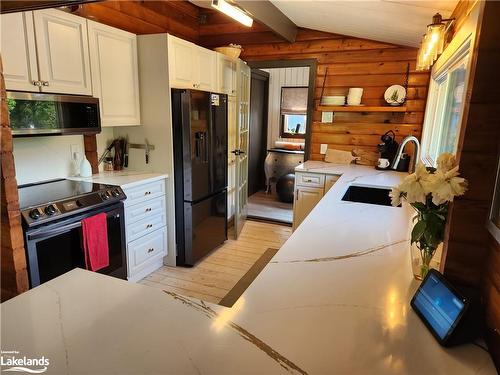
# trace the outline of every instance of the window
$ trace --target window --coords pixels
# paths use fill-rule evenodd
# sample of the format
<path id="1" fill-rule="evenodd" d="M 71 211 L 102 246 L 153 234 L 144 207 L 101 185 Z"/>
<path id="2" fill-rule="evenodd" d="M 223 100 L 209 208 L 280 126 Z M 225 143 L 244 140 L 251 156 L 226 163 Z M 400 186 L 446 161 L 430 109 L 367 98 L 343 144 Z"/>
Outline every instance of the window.
<path id="1" fill-rule="evenodd" d="M 499 156 L 497 166 L 497 172 L 495 188 L 490 213 L 490 218 L 487 224 L 488 229 L 494 238 L 500 243 L 500 158 Z"/>
<path id="2" fill-rule="evenodd" d="M 427 165 L 431 166 L 435 166 L 437 158 L 441 153 L 445 152 L 456 153 L 457 149 L 464 105 L 468 63 L 470 55 L 469 51 L 471 45 L 469 40 L 450 56 L 444 64 L 440 64 L 432 73 L 430 85 L 426 112 L 424 124 L 424 133 L 422 139 L 422 158 Z"/>
<path id="3" fill-rule="evenodd" d="M 281 116 L 280 136 L 286 138 L 305 138 L 307 117 L 308 87 L 282 87 L 281 92 L 280 112 Z"/>

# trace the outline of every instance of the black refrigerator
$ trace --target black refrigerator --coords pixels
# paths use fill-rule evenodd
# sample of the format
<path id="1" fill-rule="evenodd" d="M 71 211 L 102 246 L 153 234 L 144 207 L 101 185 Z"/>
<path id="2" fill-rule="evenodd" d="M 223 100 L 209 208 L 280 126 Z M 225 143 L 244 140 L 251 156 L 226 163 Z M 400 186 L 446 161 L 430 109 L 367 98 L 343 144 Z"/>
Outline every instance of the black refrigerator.
<path id="1" fill-rule="evenodd" d="M 174 154 L 175 203 L 176 225 L 177 265 L 192 266 L 201 258 L 227 240 L 227 96 L 194 90 L 172 89 L 172 107 Z"/>

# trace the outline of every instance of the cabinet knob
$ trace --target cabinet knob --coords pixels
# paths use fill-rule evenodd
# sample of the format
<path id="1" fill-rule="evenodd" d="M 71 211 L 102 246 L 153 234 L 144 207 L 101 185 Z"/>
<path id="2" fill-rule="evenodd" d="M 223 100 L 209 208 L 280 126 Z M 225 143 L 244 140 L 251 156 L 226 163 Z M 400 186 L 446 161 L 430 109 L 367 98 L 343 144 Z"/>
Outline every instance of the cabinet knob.
<path id="1" fill-rule="evenodd" d="M 154 251 L 154 248 L 149 248 L 148 251 L 148 253 L 150 253 Z"/>
<path id="2" fill-rule="evenodd" d="M 149 212 L 153 209 L 150 208 L 147 208 L 146 207 L 145 212 Z"/>
<path id="3" fill-rule="evenodd" d="M 42 81 L 42 86 L 49 86 L 49 82 L 47 81 Z"/>
<path id="4" fill-rule="evenodd" d="M 145 195 L 150 195 L 151 193 L 152 192 L 148 191 L 143 194 Z"/>
<path id="5" fill-rule="evenodd" d="M 151 228 L 154 226 L 151 224 L 147 224 L 146 228 Z"/>
<path id="6" fill-rule="evenodd" d="M 32 83 L 34 86 L 41 87 L 42 85 L 42 81 L 32 81 Z"/>

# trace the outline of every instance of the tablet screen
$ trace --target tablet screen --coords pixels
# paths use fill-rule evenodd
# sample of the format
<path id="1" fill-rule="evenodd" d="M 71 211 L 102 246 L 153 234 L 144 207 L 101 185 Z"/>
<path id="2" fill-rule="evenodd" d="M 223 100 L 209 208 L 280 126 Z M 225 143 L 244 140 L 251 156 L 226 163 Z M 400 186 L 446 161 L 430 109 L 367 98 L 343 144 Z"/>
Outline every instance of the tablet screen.
<path id="1" fill-rule="evenodd" d="M 451 290 L 448 287 L 439 277 L 436 273 L 431 272 L 417 291 L 412 302 L 414 309 L 418 310 L 422 319 L 426 320 L 431 329 L 433 329 L 437 336 L 442 340 L 452 331 L 465 308 L 465 302 Z"/>

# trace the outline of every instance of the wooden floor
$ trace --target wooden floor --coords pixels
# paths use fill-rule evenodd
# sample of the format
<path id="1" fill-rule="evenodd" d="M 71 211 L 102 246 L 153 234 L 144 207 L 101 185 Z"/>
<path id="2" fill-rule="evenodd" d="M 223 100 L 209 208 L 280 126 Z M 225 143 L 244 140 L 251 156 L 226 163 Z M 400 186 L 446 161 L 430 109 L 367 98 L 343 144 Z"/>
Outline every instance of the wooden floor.
<path id="1" fill-rule="evenodd" d="M 238 240 L 234 240 L 232 231 L 228 234 L 229 239 L 220 247 L 208 255 L 192 268 L 164 266 L 138 283 L 172 291 L 180 294 L 197 298 L 210 302 L 218 303 L 246 273 L 268 248 L 280 248 L 291 234 L 291 228 L 283 225 L 247 220 Z"/>
<path id="2" fill-rule="evenodd" d="M 293 203 L 284 203 L 280 201 L 275 193 L 268 194 L 262 190 L 248 197 L 248 215 L 254 217 L 267 219 L 291 224 L 293 220 Z"/>

